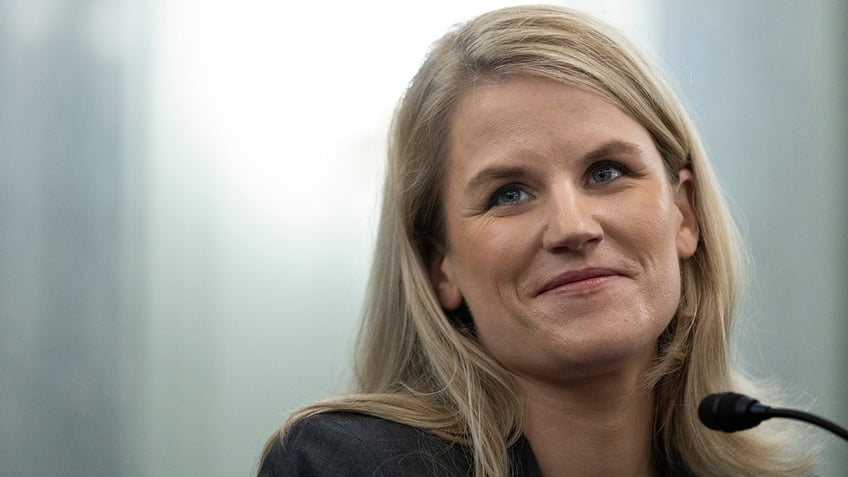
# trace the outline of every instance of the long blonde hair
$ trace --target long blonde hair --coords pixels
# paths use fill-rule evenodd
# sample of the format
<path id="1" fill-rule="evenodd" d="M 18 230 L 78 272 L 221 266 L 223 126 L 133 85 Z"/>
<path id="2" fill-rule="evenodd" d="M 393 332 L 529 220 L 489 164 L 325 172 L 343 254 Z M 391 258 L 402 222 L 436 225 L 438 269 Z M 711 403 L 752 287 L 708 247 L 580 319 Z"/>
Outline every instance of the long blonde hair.
<path id="1" fill-rule="evenodd" d="M 440 306 L 426 273 L 432 246 L 442 240 L 443 228 L 440 196 L 450 114 L 461 97 L 476 84 L 518 77 L 542 77 L 588 89 L 620 107 L 650 132 L 673 181 L 683 167 L 695 173 L 696 207 L 701 239 L 695 255 L 681 262 L 682 292 L 678 311 L 658 342 L 658 357 L 646 380 L 655 393 L 654 452 L 660 467 L 670 468 L 681 462 L 698 475 L 803 475 L 809 471 L 810 459 L 803 455 L 784 459 L 786 439 L 769 439 L 755 432 L 725 434 L 707 430 L 697 420 L 697 404 L 706 394 L 742 387 L 730 364 L 729 337 L 742 269 L 741 242 L 699 137 L 679 99 L 652 66 L 620 33 L 590 17 L 563 7 L 525 6 L 492 11 L 459 26 L 435 43 L 397 108 L 391 132 L 381 218 L 357 356 L 355 393 L 312 405 L 293 414 L 277 438 L 296 420 L 315 413 L 333 410 L 361 412 L 426 429 L 446 439 L 468 446 L 473 451 L 475 476 L 508 476 L 508 446 L 522 433 L 521 406 L 512 377 L 488 355 L 459 316 L 448 316 Z"/>

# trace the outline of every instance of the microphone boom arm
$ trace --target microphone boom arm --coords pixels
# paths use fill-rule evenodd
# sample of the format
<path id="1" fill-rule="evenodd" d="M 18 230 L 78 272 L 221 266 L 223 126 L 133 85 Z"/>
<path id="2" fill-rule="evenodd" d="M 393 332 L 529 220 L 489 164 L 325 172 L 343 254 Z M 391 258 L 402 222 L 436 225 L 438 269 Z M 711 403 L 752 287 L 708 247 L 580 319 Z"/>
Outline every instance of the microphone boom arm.
<path id="1" fill-rule="evenodd" d="M 825 429 L 848 441 L 848 429 L 844 428 L 833 422 L 813 414 L 808 413 L 792 409 L 782 408 L 769 408 L 766 412 L 766 418 L 775 417 L 794 419 L 809 423 Z"/>

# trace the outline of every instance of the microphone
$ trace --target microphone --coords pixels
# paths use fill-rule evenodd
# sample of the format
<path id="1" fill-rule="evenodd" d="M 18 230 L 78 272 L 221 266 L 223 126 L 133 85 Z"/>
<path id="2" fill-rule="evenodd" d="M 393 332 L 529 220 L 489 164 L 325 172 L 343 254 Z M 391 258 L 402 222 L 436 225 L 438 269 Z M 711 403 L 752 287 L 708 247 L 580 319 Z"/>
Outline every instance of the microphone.
<path id="1" fill-rule="evenodd" d="M 781 408 L 774 408 L 761 404 L 758 400 L 741 394 L 730 392 L 725 392 L 709 395 L 702 400 L 698 409 L 698 414 L 702 423 L 711 429 L 729 433 L 752 428 L 758 425 L 764 420 L 774 417 L 788 418 L 799 420 L 819 426 L 831 432 L 848 441 L 848 430 L 830 421 L 812 414 L 797 410 Z"/>

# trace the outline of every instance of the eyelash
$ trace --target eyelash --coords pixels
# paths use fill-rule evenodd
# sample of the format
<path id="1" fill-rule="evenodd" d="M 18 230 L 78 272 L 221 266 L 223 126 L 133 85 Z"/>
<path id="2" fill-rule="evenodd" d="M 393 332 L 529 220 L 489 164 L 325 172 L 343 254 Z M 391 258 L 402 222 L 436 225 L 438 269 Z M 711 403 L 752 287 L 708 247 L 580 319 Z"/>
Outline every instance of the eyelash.
<path id="1" fill-rule="evenodd" d="M 508 192 L 517 192 L 526 196 L 529 195 L 521 184 L 515 183 L 510 183 L 500 187 L 493 193 L 488 202 L 488 208 L 499 207 L 497 206 L 516 205 L 521 199 L 512 202 L 504 203 L 498 203 L 502 195 Z"/>
<path id="2" fill-rule="evenodd" d="M 592 186 L 598 186 L 615 181 L 621 177 L 626 176 L 631 174 L 630 170 L 622 164 L 614 161 L 604 161 L 592 164 L 586 172 L 587 180 Z M 496 189 L 489 199 L 486 207 L 490 209 L 495 207 L 515 205 L 527 199 L 525 196 L 511 202 L 499 203 L 504 193 L 513 192 L 517 192 L 526 196 L 530 195 L 522 184 L 518 183 L 508 183 Z M 598 182 L 593 180 L 592 176 L 596 173 L 606 169 L 612 169 L 616 171 L 618 175 L 608 180 Z"/>
<path id="3" fill-rule="evenodd" d="M 622 164 L 614 161 L 603 161 L 594 164 L 587 170 L 587 178 L 591 179 L 593 174 L 605 168 L 614 169 L 618 172 L 618 175 L 611 179 L 601 182 L 595 182 L 595 184 L 601 184 L 614 181 L 623 176 L 630 175 L 630 172 L 628 168 Z"/>

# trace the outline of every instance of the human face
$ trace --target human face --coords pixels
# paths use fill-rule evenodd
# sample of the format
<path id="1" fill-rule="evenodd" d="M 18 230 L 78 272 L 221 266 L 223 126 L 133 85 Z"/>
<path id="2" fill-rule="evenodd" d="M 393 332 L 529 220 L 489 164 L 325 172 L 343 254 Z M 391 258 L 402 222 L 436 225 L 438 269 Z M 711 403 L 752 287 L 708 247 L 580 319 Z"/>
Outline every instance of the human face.
<path id="1" fill-rule="evenodd" d="M 628 366 L 646 367 L 655 353 L 658 338 L 673 317 L 680 298 L 680 260 L 694 254 L 699 234 L 693 206 L 694 182 L 690 171 L 682 169 L 678 183 L 672 183 L 648 131 L 617 107 L 597 95 L 576 87 L 542 79 L 516 79 L 478 87 L 460 99 L 452 118 L 442 197 L 446 228 L 445 242 L 430 264 L 431 279 L 444 309 L 456 309 L 464 298 L 472 314 L 479 339 L 496 360 L 519 376 L 546 379 L 583 378 Z"/>

